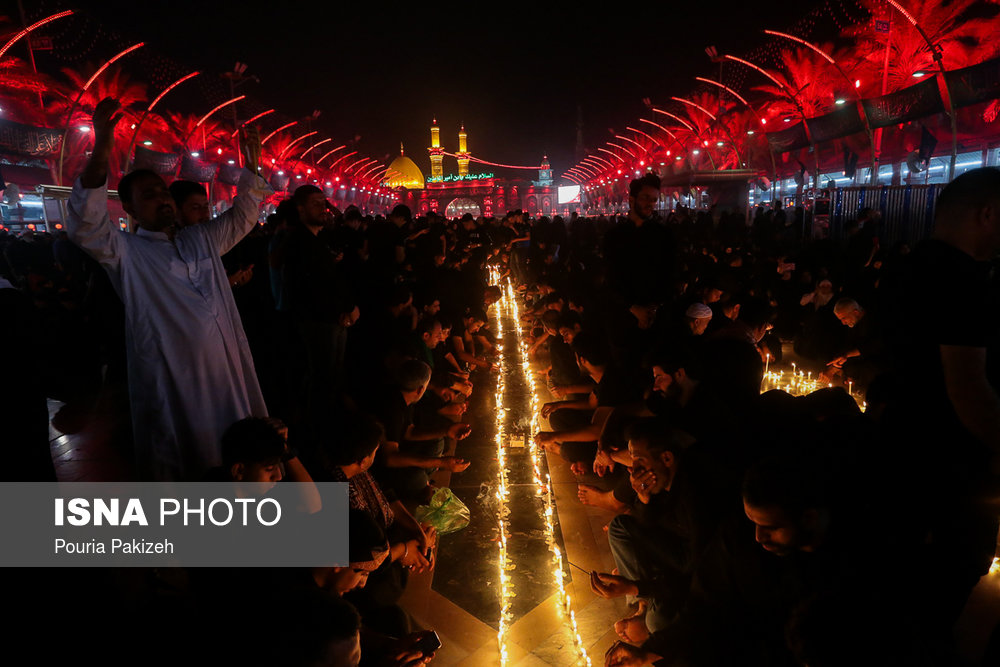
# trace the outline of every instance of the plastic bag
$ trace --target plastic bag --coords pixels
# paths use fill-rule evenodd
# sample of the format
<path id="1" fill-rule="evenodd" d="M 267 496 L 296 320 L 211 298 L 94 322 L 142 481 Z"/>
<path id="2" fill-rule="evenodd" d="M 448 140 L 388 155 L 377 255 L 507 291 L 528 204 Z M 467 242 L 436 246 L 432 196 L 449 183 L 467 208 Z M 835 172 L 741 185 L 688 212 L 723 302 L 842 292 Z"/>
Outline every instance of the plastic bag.
<path id="1" fill-rule="evenodd" d="M 440 536 L 455 532 L 464 528 L 470 523 L 470 513 L 468 507 L 447 487 L 437 489 L 432 498 L 429 505 L 421 505 L 416 508 L 414 515 L 418 522 L 429 523 L 434 526 Z"/>

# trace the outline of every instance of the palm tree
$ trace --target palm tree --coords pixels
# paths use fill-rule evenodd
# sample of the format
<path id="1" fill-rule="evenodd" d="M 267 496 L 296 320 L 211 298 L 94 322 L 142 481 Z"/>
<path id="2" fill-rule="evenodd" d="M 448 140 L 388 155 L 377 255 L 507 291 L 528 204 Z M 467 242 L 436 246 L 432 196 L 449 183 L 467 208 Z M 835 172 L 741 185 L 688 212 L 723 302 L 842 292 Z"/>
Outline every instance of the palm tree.
<path id="1" fill-rule="evenodd" d="M 940 51 L 943 65 L 947 70 L 956 69 L 980 62 L 1000 54 L 1000 42 L 995 38 L 1000 30 L 1000 13 L 995 5 L 987 5 L 980 0 L 904 0 L 900 3 L 916 21 L 927 37 Z M 933 72 L 937 69 L 932 49 L 916 27 L 883 0 L 859 0 L 874 18 L 891 19 L 892 25 L 889 35 L 888 84 L 886 93 L 913 85 L 916 72 Z M 855 39 L 859 54 L 879 73 L 877 94 L 881 94 L 881 73 L 885 57 L 886 35 L 874 32 L 873 21 L 848 27 L 844 35 Z"/>
<path id="2" fill-rule="evenodd" d="M 137 106 L 146 101 L 146 84 L 132 80 L 118 67 L 109 68 L 84 91 L 84 85 L 97 68 L 91 64 L 81 71 L 63 67 L 62 71 L 70 81 L 70 85 L 57 90 L 59 94 L 47 111 L 59 119 L 58 127 L 68 126 L 62 174 L 58 174 L 58 163 L 50 165 L 55 179 L 62 184 L 69 181 L 81 170 L 86 159 L 86 151 L 92 139 L 91 132 L 80 132 L 78 128 L 90 127 L 92 113 L 98 102 L 107 97 L 115 98 L 121 103 L 124 116 L 117 126 L 111 164 L 121 166 L 132 132 L 132 125 L 137 122 L 141 113 Z"/>

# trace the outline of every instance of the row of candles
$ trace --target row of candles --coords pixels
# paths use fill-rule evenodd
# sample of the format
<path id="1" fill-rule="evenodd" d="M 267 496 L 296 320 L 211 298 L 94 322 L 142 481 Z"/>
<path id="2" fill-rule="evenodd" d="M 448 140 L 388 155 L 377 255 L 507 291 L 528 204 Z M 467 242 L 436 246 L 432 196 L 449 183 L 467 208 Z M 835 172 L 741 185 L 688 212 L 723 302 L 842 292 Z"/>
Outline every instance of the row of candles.
<path id="1" fill-rule="evenodd" d="M 509 630 L 511 601 L 513 594 L 509 572 L 513 564 L 509 562 L 507 548 L 508 533 L 506 520 L 509 514 L 507 503 L 509 498 L 507 472 L 506 449 L 506 411 L 504 407 L 506 388 L 504 368 L 506 368 L 503 340 L 503 320 L 502 305 L 498 304 L 494 309 L 494 319 L 500 368 L 495 395 L 496 415 L 496 439 L 499 476 L 496 494 L 498 505 L 498 557 L 499 579 L 500 613 L 498 628 L 498 642 L 501 667 L 507 665 L 509 661 L 506 636 Z M 491 285 L 499 279 L 496 269 L 490 268 Z"/>
<path id="2" fill-rule="evenodd" d="M 795 363 L 791 363 L 791 372 L 781 369 L 775 371 L 770 369 L 771 358 L 769 353 L 766 357 L 765 370 L 761 384 L 761 393 L 773 390 L 780 390 L 795 396 L 807 395 L 821 389 L 833 387 L 832 383 L 823 381 L 819 376 L 813 377 L 812 372 L 803 371 L 797 367 Z M 853 381 L 848 379 L 844 387 L 848 393 L 863 410 L 867 407 L 862 395 L 856 395 L 853 391 Z"/>
<path id="3" fill-rule="evenodd" d="M 541 453 L 533 438 L 529 437 L 527 443 L 532 464 L 532 471 L 535 494 L 542 502 L 546 542 L 552 555 L 553 576 L 558 592 L 559 609 L 567 625 L 578 657 L 575 664 L 591 666 L 591 661 L 579 632 L 570 597 L 566 589 L 563 555 L 557 544 L 555 529 L 555 508 L 550 475 L 541 473 Z M 501 370 L 497 393 L 497 443 L 500 468 L 500 490 L 497 494 L 501 504 L 500 531 L 501 620 L 498 635 L 500 649 L 501 665 L 507 664 L 508 657 L 505 634 L 508 629 L 511 589 L 508 571 L 513 568 L 507 557 L 505 524 L 507 495 L 506 450 L 509 442 L 504 433 L 507 411 L 504 376 L 506 358 L 502 344 L 498 344 Z M 541 419 L 541 404 L 535 380 L 530 367 L 527 344 L 519 327 L 520 313 L 514 288 L 508 279 L 502 290 L 501 300 L 494 306 L 498 341 L 502 340 L 502 320 L 505 313 L 513 323 L 517 341 L 518 359 L 509 363 L 519 363 L 529 391 L 531 412 L 529 433 L 538 433 Z M 491 284 L 500 284 L 500 276 L 497 268 L 490 268 Z"/>

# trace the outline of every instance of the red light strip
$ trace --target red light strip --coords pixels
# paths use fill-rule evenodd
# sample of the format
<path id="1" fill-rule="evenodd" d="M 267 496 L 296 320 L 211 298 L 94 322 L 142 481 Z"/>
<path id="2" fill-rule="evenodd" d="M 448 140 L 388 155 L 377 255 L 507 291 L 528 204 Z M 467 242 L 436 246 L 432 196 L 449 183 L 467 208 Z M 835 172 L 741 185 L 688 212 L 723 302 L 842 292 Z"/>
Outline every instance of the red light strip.
<path id="1" fill-rule="evenodd" d="M 75 12 L 68 10 L 50 16 L 41 20 L 17 33 L 14 37 L 9 40 L 0 51 L 0 60 L 6 52 L 10 49 L 13 44 L 35 29 L 62 17 L 71 15 Z"/>
<path id="2" fill-rule="evenodd" d="M 110 59 L 97 70 L 86 83 L 83 88 L 84 91 L 88 90 L 94 81 L 112 64 L 121 58 L 135 50 L 144 46 L 144 42 L 140 42 L 124 50 Z"/>
<path id="3" fill-rule="evenodd" d="M 627 153 L 634 158 L 638 157 L 637 156 L 629 150 L 626 148 L 622 146 L 609 141 L 610 142 L 607 142 L 608 145 L 613 146 L 622 150 Z"/>
<path id="4" fill-rule="evenodd" d="M 346 148 L 346 145 L 342 145 L 335 148 L 325 154 L 317 160 L 317 164 L 321 163 L 327 157 L 335 152 L 344 148 Z"/>
<path id="5" fill-rule="evenodd" d="M 725 90 L 742 102 L 745 106 L 750 107 L 749 102 L 732 89 L 719 82 L 709 79 L 701 77 L 694 77 L 698 80 L 716 86 Z"/>
<path id="6" fill-rule="evenodd" d="M 491 166 L 514 169 L 537 170 L 541 170 L 542 166 L 523 166 L 495 163 L 469 156 L 462 156 L 463 158 L 467 157 L 470 161 Z M 439 152 L 450 157 L 460 157 L 457 155 L 443 151 Z"/>
<path id="7" fill-rule="evenodd" d="M 318 131 L 313 131 L 302 135 L 295 139 L 291 142 L 281 151 L 277 157 L 280 160 L 295 144 L 304 139 L 314 135 L 318 133 Z"/>
<path id="8" fill-rule="evenodd" d="M 316 143 L 306 149 L 300 157 L 299 160 L 303 160 L 308 153 L 318 146 L 333 140 L 331 138 L 327 138 Z"/>
<path id="9" fill-rule="evenodd" d="M 594 160 L 607 166 L 607 168 L 614 168 L 614 164 L 604 159 L 594 155 L 591 155 L 584 159 L 587 160 Z"/>
<path id="10" fill-rule="evenodd" d="M 202 117 L 198 122 L 195 127 L 199 127 L 211 116 L 216 112 L 225 107 L 236 102 L 245 98 L 245 95 L 242 95 L 231 99 L 221 104 L 214 108 Z"/>
<path id="11" fill-rule="evenodd" d="M 789 34 L 765 29 L 764 31 L 766 34 L 783 37 L 801 44 L 809 48 L 820 55 L 832 64 L 836 64 L 834 59 L 816 46 L 802 39 Z"/>
<path id="12" fill-rule="evenodd" d="M 690 131 L 695 131 L 693 126 L 683 119 L 671 113 L 661 109 L 653 107 L 653 111 L 665 115 L 674 119 L 678 121 Z"/>
<path id="13" fill-rule="evenodd" d="M 342 169 L 342 173 L 346 175 L 351 169 L 359 165 L 369 163 L 374 158 L 359 158 Z"/>
<path id="14" fill-rule="evenodd" d="M 195 71 L 179 79 L 171 84 L 160 93 L 152 102 L 147 109 L 147 112 L 151 112 L 155 106 L 159 103 L 162 98 L 174 88 L 180 84 L 198 75 L 201 72 Z"/>
<path id="15" fill-rule="evenodd" d="M 338 164 L 346 158 L 357 153 L 357 151 L 353 151 L 342 156 L 332 163 L 329 168 L 331 170 Z"/>
<path id="16" fill-rule="evenodd" d="M 279 132 L 295 125 L 299 122 L 297 121 L 293 121 L 276 129 L 269 134 L 262 140 L 261 145 L 263 145 L 275 135 Z"/>
<path id="17" fill-rule="evenodd" d="M 640 122 L 644 122 L 656 127 L 664 132 L 676 141 L 677 137 L 669 129 L 650 120 L 639 118 Z"/>
<path id="18" fill-rule="evenodd" d="M 615 137 L 629 142 L 633 144 L 643 151 L 648 153 L 648 149 L 647 149 L 637 142 L 627 137 L 620 135 L 615 135 Z"/>
<path id="19" fill-rule="evenodd" d="M 254 116 L 241 124 L 239 128 L 232 133 L 231 138 L 234 138 L 241 128 L 254 122 L 260 118 L 271 113 L 275 111 L 275 109 L 270 109 Z"/>
<path id="20" fill-rule="evenodd" d="M 696 108 L 703 112 L 708 116 L 714 121 L 718 121 L 717 120 L 716 116 L 711 113 L 704 108 L 692 101 L 682 98 L 676 97 L 672 97 L 671 99 Z"/>
<path id="21" fill-rule="evenodd" d="M 599 148 L 596 150 L 604 152 L 619 160 L 623 163 L 626 161 L 611 151 L 604 148 Z"/>

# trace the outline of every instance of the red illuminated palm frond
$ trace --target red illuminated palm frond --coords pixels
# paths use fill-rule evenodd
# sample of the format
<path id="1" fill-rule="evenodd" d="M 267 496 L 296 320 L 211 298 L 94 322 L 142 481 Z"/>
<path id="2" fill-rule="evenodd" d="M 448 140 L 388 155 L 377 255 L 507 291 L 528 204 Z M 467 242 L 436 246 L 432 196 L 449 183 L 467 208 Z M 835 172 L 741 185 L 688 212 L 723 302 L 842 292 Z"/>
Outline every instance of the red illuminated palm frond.
<path id="1" fill-rule="evenodd" d="M 844 84 L 839 81 L 839 75 L 827 61 L 813 51 L 804 47 L 795 49 L 783 50 L 781 54 L 782 70 L 770 72 L 782 85 L 769 82 L 754 88 L 772 97 L 774 109 L 779 117 L 784 116 L 798 118 L 803 112 L 807 118 L 821 115 L 831 110 L 839 88 L 843 88 Z"/>
<path id="2" fill-rule="evenodd" d="M 1000 43 L 995 39 L 1000 29 L 1000 7 L 995 3 L 986 4 L 977 0 L 899 0 L 899 4 L 914 18 L 927 37 L 940 51 L 945 69 L 956 69 L 983 61 L 1000 53 Z M 844 34 L 855 39 L 859 53 L 877 70 L 877 93 L 881 93 L 881 73 L 885 55 L 887 34 L 875 32 L 873 19 L 890 20 L 888 91 L 891 92 L 914 84 L 914 72 L 932 73 L 938 69 L 932 49 L 916 27 L 909 22 L 901 13 L 881 0 L 860 0 L 871 13 L 873 20 L 847 28 Z"/>

